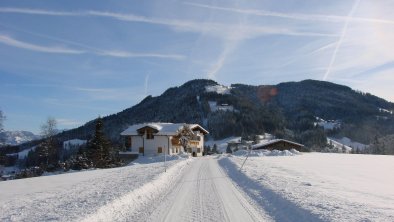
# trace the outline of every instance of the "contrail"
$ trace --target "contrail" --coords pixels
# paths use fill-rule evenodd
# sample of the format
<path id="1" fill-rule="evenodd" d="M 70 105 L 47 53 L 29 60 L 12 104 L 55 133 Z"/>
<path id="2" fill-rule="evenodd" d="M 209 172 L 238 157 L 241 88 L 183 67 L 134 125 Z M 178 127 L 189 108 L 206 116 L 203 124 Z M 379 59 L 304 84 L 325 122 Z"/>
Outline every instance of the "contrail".
<path id="1" fill-rule="evenodd" d="M 210 31 L 212 35 L 215 35 L 221 37 L 226 37 L 228 32 L 232 33 L 232 31 L 228 24 L 218 23 L 204 23 L 192 21 L 176 19 L 154 18 L 137 15 L 128 13 L 129 14 L 100 11 L 84 11 L 74 12 L 45 10 L 43 9 L 15 8 L 0 8 L 0 13 L 12 13 L 36 15 L 49 16 L 76 17 L 88 17 L 90 16 L 108 18 L 129 22 L 139 23 L 137 22 L 166 26 L 178 31 L 192 32 L 199 33 L 206 31 Z M 265 26 L 267 27 L 257 26 L 246 26 L 245 24 L 244 29 L 252 34 L 265 35 L 272 35 L 274 34 L 296 36 L 334 36 L 326 33 L 319 33 L 299 32 L 295 30 L 291 30 L 280 28 Z M 176 59 L 180 58 L 174 57 Z"/>
<path id="2" fill-rule="evenodd" d="M 0 34 L 0 43 L 2 43 L 11 46 L 28 50 L 39 52 L 53 53 L 70 54 L 81 54 L 85 53 L 85 51 L 74 49 L 57 46 L 46 46 L 38 45 L 20 41 L 12 38 L 8 36 Z"/>
<path id="3" fill-rule="evenodd" d="M 54 53 L 58 53 L 77 54 L 89 53 L 102 56 L 106 56 L 122 58 L 157 58 L 168 59 L 181 60 L 185 58 L 185 55 L 174 54 L 150 53 L 145 53 L 124 51 L 110 50 L 105 50 L 93 47 L 88 45 L 73 41 L 38 33 L 25 30 L 13 27 L 0 23 L 0 26 L 20 32 L 41 37 L 42 38 L 48 39 L 80 47 L 86 50 L 69 49 L 62 47 L 52 47 L 40 46 L 24 42 L 19 41 L 7 36 L 0 35 L 0 43 L 2 43 L 16 47 L 37 51 Z"/>
<path id="4" fill-rule="evenodd" d="M 281 18 L 286 19 L 300 20 L 309 21 L 313 21 L 336 22 L 342 22 L 347 20 L 348 18 L 347 16 L 333 15 L 310 14 L 290 13 L 285 13 L 272 11 L 262 10 L 248 9 L 244 9 L 224 7 L 188 2 L 184 2 L 184 4 L 196 7 L 211 9 L 243 14 L 258 16 L 273 17 Z M 394 25 L 394 20 L 382 19 L 373 18 L 357 17 L 352 17 L 351 20 L 355 22 L 369 22 L 376 23 L 389 24 Z"/>
<path id="5" fill-rule="evenodd" d="M 343 26 L 342 32 L 334 50 L 332 57 L 326 72 L 323 78 L 324 82 L 328 77 L 331 71 L 333 65 L 336 59 L 337 55 L 337 54 L 345 36 L 347 32 L 349 22 L 350 22 L 352 17 L 358 6 L 360 2 L 360 0 L 356 0 L 354 4 L 345 21 L 344 28 Z"/>

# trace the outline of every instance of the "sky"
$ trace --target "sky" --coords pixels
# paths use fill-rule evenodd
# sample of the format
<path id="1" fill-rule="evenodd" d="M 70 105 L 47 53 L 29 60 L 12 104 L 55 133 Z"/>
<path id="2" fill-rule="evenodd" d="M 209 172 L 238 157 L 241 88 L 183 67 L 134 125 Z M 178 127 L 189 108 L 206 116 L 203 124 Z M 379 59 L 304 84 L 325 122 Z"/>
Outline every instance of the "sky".
<path id="1" fill-rule="evenodd" d="M 0 5 L 0 108 L 7 118 L 4 124 L 5 130 L 27 130 L 38 134 L 40 126 L 51 116 L 57 120 L 59 129 L 71 129 L 95 118 L 119 112 L 136 104 L 149 95 L 158 96 L 168 88 L 181 85 L 190 80 L 199 78 L 212 79 L 223 85 L 238 83 L 257 85 L 276 84 L 282 82 L 312 79 L 329 81 L 350 86 L 354 89 L 370 93 L 393 102 L 394 62 L 394 1 L 390 0 L 285 0 L 235 1 L 231 0 L 203 1 L 184 0 L 110 1 L 87 0 L 83 1 L 49 0 L 37 1 L 23 0 L 17 1 L 1 0 Z"/>

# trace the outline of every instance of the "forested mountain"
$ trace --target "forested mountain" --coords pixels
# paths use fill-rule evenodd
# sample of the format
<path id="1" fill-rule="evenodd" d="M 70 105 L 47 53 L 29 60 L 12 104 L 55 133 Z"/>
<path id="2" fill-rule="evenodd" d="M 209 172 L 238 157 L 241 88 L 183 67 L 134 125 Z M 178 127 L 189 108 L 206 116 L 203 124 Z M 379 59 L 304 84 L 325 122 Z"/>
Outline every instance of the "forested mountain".
<path id="1" fill-rule="evenodd" d="M 269 85 L 255 86 L 239 84 L 234 84 L 229 87 L 224 87 L 211 80 L 192 80 L 178 87 L 169 88 L 162 95 L 155 97 L 149 96 L 142 100 L 139 104 L 115 114 L 103 117 L 105 132 L 112 141 L 120 143 L 120 132 L 132 124 L 146 122 L 184 122 L 201 124 L 210 131 L 210 136 L 216 139 L 234 135 L 245 136 L 267 132 L 274 134 L 279 137 L 291 139 L 303 143 L 308 146 L 325 146 L 327 133 L 334 135 L 343 135 L 361 142 L 368 144 L 373 140 L 394 133 L 394 119 L 391 111 L 394 110 L 394 104 L 367 93 L 362 93 L 345 86 L 323 81 L 309 80 L 298 82 L 289 82 L 276 85 Z M 87 139 L 93 134 L 95 122 L 91 121 L 78 128 L 63 132 L 57 135 L 59 140 L 64 140 L 76 138 Z M 341 121 L 343 127 L 326 133 L 322 128 L 315 126 L 316 117 Z"/>

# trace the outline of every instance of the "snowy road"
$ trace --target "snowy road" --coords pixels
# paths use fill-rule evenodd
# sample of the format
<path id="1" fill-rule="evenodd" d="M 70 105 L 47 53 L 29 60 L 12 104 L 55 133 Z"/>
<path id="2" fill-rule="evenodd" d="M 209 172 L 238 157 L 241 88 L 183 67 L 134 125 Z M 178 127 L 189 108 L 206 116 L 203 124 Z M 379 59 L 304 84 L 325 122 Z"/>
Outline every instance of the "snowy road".
<path id="1" fill-rule="evenodd" d="M 189 169 L 185 169 L 179 181 L 166 196 L 147 221 L 239 221 L 266 221 L 270 219 L 263 215 L 255 208 L 233 184 L 229 178 L 223 173 L 216 160 L 212 157 L 204 157 L 197 159 L 190 164 Z"/>

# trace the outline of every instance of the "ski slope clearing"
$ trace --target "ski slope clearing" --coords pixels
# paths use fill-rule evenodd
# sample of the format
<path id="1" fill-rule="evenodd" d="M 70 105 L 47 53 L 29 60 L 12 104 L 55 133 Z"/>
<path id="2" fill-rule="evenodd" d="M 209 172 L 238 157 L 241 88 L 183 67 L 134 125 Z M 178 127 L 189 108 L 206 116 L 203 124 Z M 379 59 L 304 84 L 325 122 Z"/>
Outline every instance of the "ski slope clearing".
<path id="1" fill-rule="evenodd" d="M 149 208 L 149 203 L 168 185 L 181 173 L 183 168 L 192 160 L 179 157 L 172 158 L 173 160 L 167 162 L 167 173 L 164 173 L 165 167 L 161 161 L 162 156 L 157 158 L 141 158 L 135 163 L 129 166 L 119 168 L 95 170 L 32 178 L 0 182 L 0 221 L 80 221 L 86 219 L 93 219 L 90 221 L 111 221 L 124 219 L 123 215 L 116 215 L 115 212 L 119 212 L 118 207 L 122 207 L 126 204 L 126 209 L 134 214 L 129 217 L 129 221 L 137 221 L 132 218 L 147 217 L 143 215 L 145 208 Z"/>
<path id="2" fill-rule="evenodd" d="M 277 221 L 394 221 L 394 164 L 394 157 L 392 156 L 309 153 L 303 153 L 302 155 L 288 156 L 269 156 L 249 157 L 242 171 L 237 171 L 246 157 L 229 156 L 220 157 L 219 163 L 233 180 L 273 218 Z"/>

